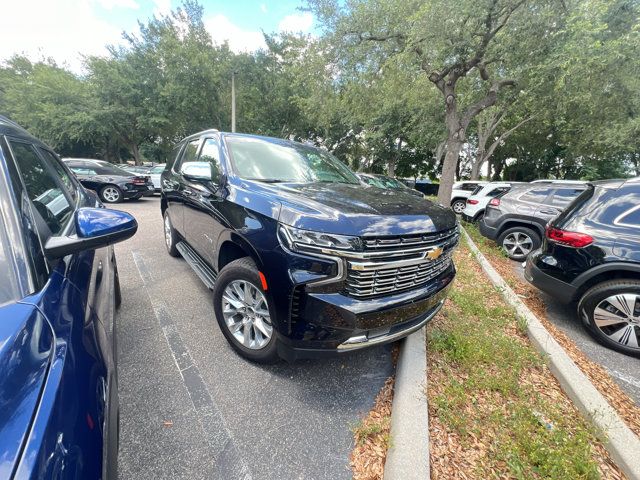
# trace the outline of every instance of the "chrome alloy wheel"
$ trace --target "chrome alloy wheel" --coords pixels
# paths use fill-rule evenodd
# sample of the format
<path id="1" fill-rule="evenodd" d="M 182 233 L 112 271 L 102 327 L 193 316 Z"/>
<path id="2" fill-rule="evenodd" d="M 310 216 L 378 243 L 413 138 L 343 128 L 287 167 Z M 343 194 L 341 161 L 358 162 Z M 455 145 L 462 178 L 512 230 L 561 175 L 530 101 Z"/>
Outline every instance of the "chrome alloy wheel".
<path id="1" fill-rule="evenodd" d="M 593 318 L 595 325 L 606 335 L 612 340 L 626 347 L 640 350 L 640 295 L 633 293 L 622 293 L 608 297 L 600 302 L 594 309 Z"/>
<path id="2" fill-rule="evenodd" d="M 455 201 L 452 206 L 453 211 L 457 214 L 461 214 L 465 209 L 466 205 L 466 202 L 462 201 L 458 200 L 460 201 Z"/>
<path id="3" fill-rule="evenodd" d="M 533 240 L 527 234 L 520 232 L 512 232 L 504 238 L 502 245 L 510 256 L 525 257 L 533 250 Z"/>
<path id="4" fill-rule="evenodd" d="M 107 202 L 112 203 L 117 203 L 120 198 L 120 194 L 119 190 L 115 187 L 106 187 L 102 192 L 103 197 Z"/>
<path id="5" fill-rule="evenodd" d="M 166 216 L 165 214 L 164 225 L 164 230 L 165 242 L 168 249 L 171 249 L 172 245 L 171 225 L 168 214 Z"/>
<path id="6" fill-rule="evenodd" d="M 262 292 L 250 282 L 243 280 L 234 280 L 227 285 L 222 296 L 222 311 L 227 328 L 237 341 L 247 348 L 257 350 L 264 348 L 269 342 L 273 333 L 273 329 L 266 299 Z"/>

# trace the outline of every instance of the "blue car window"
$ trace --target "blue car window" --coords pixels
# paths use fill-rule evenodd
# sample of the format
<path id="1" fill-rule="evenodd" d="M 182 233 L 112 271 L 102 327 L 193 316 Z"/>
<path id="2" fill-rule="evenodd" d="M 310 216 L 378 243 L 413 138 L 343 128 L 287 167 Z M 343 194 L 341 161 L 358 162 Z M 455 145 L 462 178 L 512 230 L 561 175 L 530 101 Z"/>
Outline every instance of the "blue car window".
<path id="1" fill-rule="evenodd" d="M 73 210 L 69 199 L 56 179 L 32 146 L 24 143 L 11 141 L 10 144 L 12 152 L 34 211 L 44 220 L 52 235 L 58 235 L 62 232 L 71 216 Z"/>

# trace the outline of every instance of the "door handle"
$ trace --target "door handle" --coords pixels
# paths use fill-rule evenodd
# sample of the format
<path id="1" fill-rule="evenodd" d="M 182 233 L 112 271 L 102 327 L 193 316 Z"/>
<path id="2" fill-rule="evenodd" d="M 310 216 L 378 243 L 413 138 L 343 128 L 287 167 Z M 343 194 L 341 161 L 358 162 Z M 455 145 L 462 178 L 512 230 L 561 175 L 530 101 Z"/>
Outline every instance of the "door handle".
<path id="1" fill-rule="evenodd" d="M 196 194 L 192 191 L 188 189 L 185 189 L 184 191 L 184 195 L 188 196 L 192 197 L 190 196 L 195 196 Z"/>
<path id="2" fill-rule="evenodd" d="M 544 214 L 555 215 L 559 213 L 559 211 L 557 210 L 540 210 L 540 213 Z"/>

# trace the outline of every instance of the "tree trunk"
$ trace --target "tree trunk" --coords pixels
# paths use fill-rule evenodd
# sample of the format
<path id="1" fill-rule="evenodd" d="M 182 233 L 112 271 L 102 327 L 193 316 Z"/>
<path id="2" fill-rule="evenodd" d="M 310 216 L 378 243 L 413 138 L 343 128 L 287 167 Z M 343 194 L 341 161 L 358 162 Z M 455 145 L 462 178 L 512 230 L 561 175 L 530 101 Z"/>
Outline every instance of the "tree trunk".
<path id="1" fill-rule="evenodd" d="M 138 145 L 136 143 L 132 143 L 131 147 L 131 151 L 133 155 L 135 163 L 135 165 L 142 165 L 142 160 L 140 154 Z"/>
<path id="2" fill-rule="evenodd" d="M 454 138 L 450 138 L 447 143 L 447 148 L 438 192 L 437 200 L 441 205 L 450 206 L 452 189 L 454 181 L 454 177 L 457 166 L 460 151 L 462 147 L 462 142 Z"/>
<path id="3" fill-rule="evenodd" d="M 471 176 L 471 180 L 479 180 L 482 167 L 485 162 L 485 154 L 484 150 L 478 149 L 476 154 L 476 158 L 472 165 Z"/>

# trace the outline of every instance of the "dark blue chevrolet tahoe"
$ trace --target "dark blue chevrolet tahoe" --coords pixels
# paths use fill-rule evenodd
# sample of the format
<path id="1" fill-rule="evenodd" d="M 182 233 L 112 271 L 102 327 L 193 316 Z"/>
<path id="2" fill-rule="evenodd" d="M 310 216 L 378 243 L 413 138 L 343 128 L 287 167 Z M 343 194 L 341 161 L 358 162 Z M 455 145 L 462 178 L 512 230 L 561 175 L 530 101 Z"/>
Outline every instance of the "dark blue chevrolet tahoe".
<path id="1" fill-rule="evenodd" d="M 281 357 L 290 361 L 300 358 L 353 350 L 399 339 L 420 328 L 439 311 L 456 272 L 451 257 L 460 236 L 453 211 L 404 192 L 363 185 L 345 165 L 323 150 L 282 139 L 226 133 L 210 130 L 187 137 L 178 145 L 161 178 L 162 189 L 161 210 L 169 254 L 183 257 L 212 291 L 216 321 L 232 347 L 245 357 L 258 362 L 271 362 Z"/>
<path id="2" fill-rule="evenodd" d="M 86 191 L 50 149 L 11 121 L 0 116 L 0 479 L 117 479 L 118 406 L 114 312 L 120 297 L 117 269 L 112 243 L 128 238 L 136 232 L 137 223 L 129 214 L 102 208 L 95 195 Z"/>

